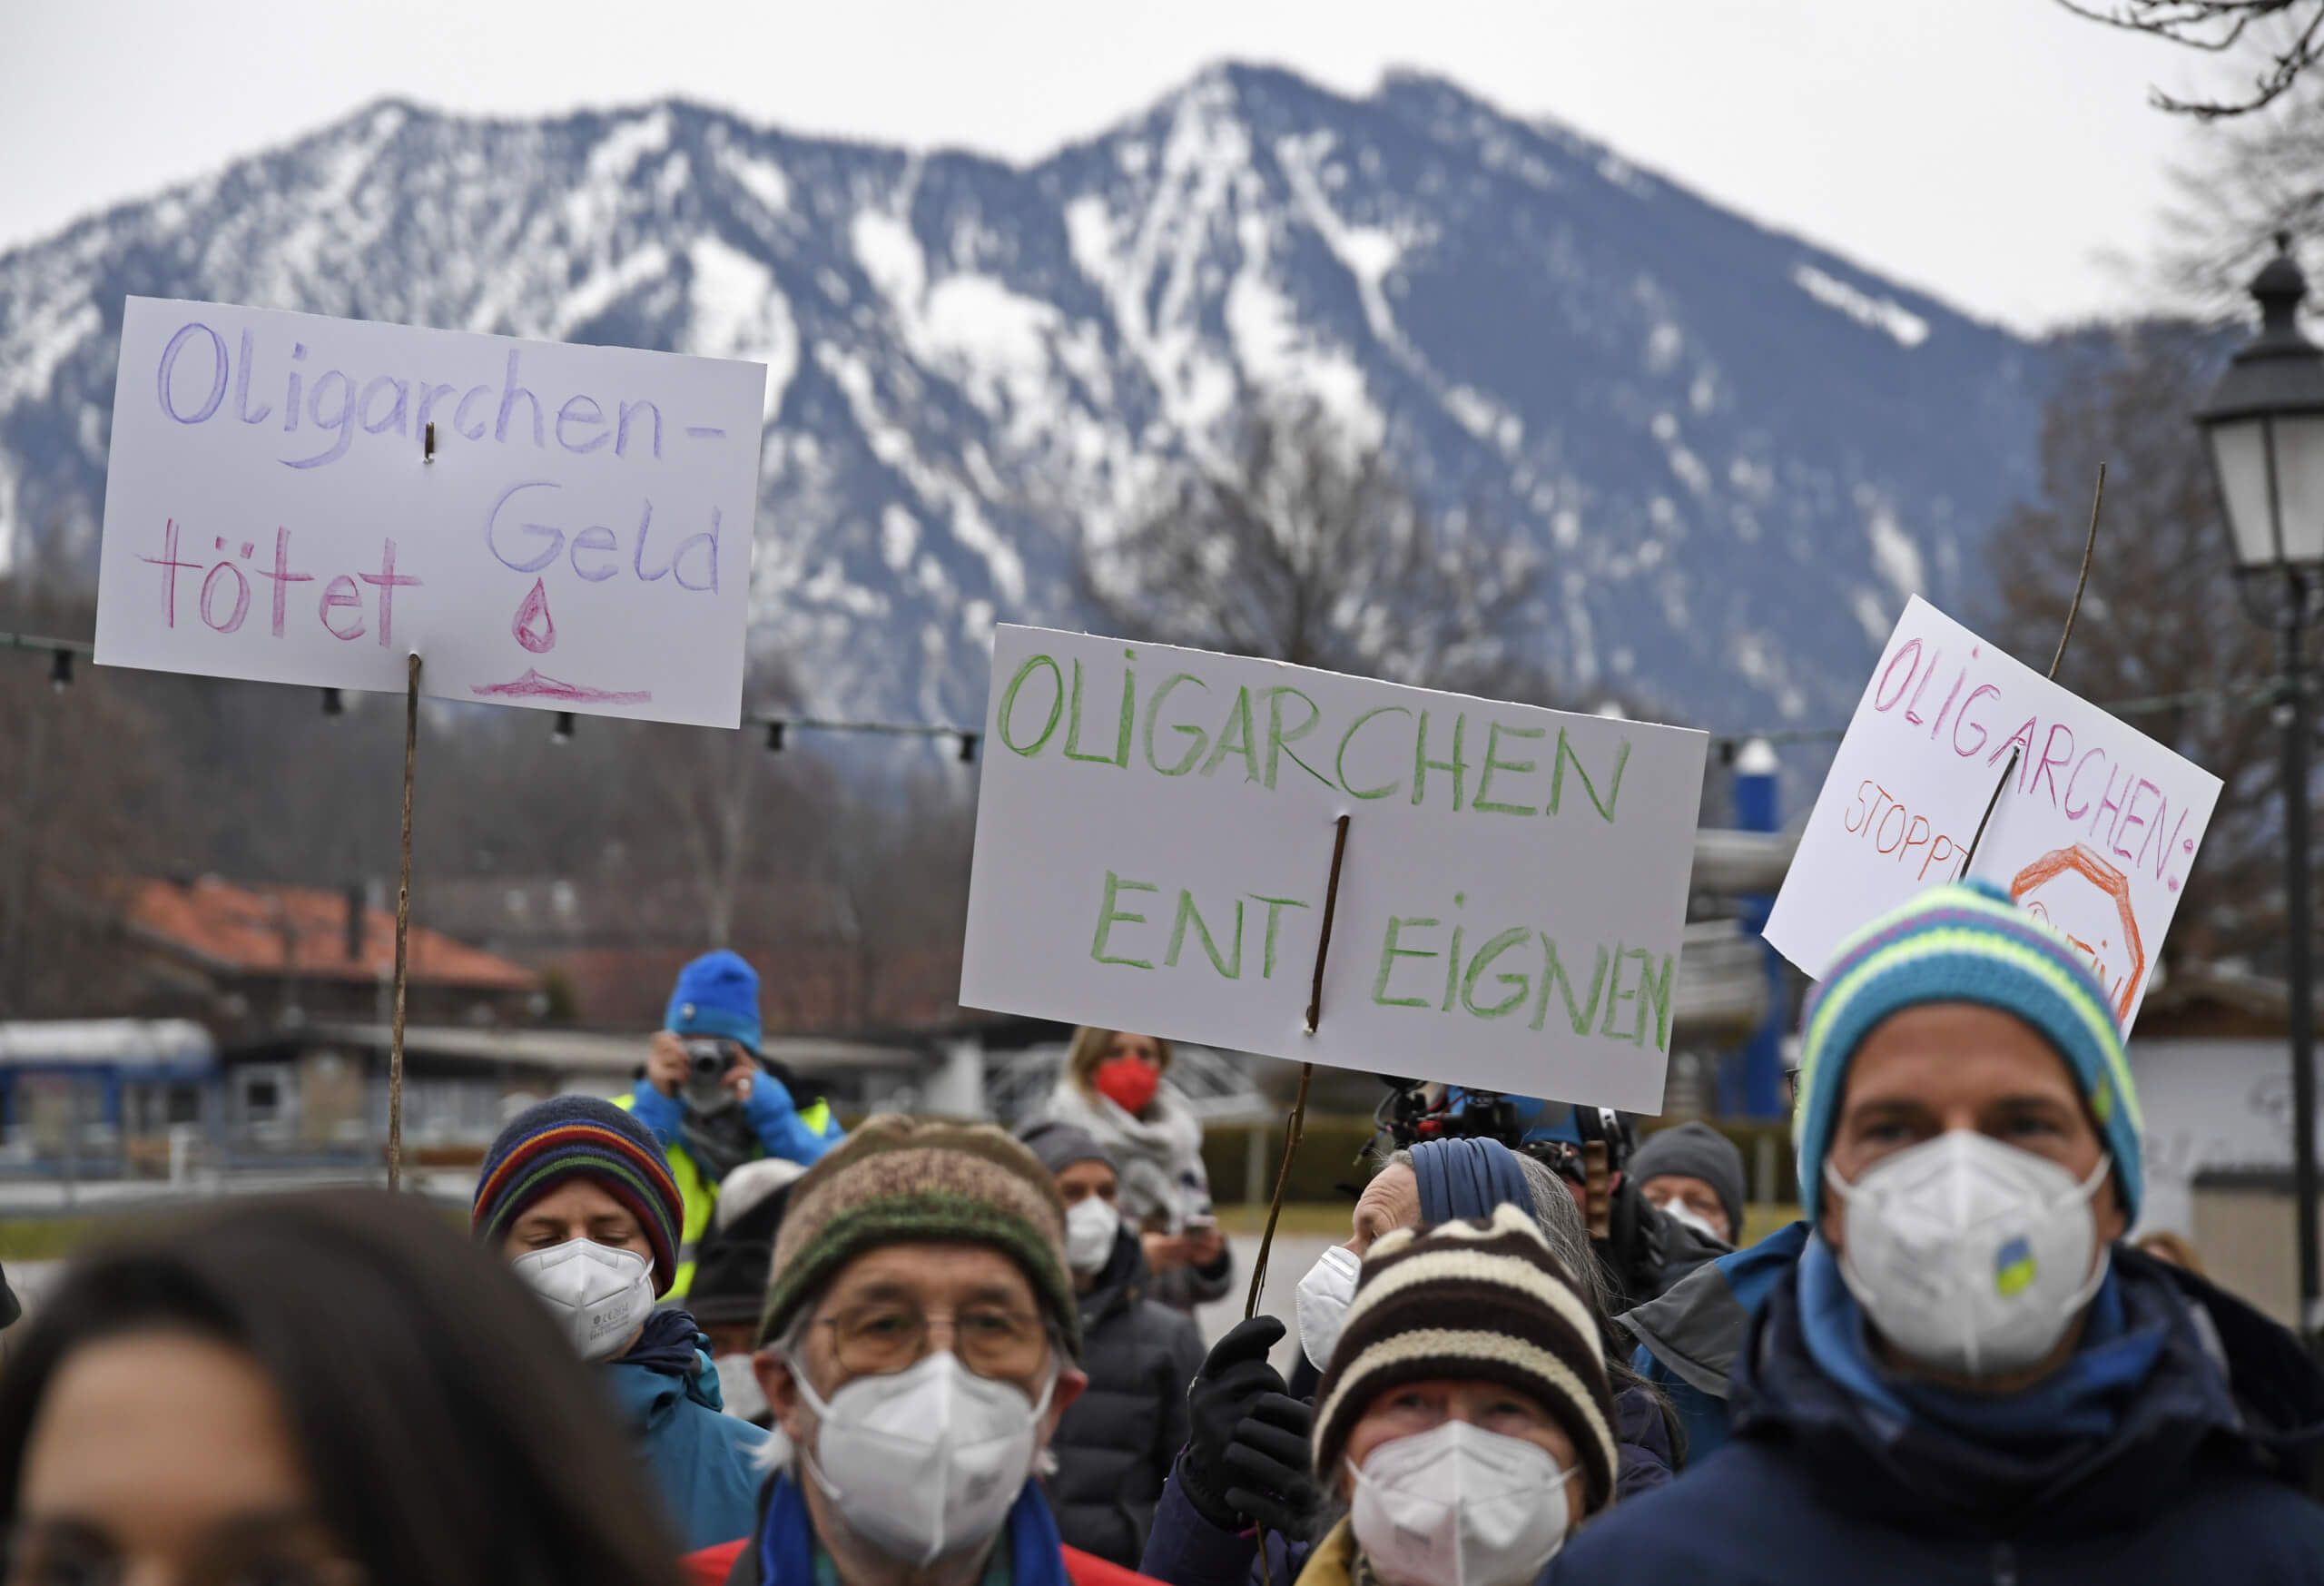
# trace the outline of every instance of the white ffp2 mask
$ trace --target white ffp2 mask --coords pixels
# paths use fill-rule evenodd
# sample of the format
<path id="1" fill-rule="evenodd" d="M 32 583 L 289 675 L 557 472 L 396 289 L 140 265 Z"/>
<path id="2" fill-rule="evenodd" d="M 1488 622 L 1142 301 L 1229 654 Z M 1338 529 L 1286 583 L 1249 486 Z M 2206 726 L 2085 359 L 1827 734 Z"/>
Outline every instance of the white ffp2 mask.
<path id="1" fill-rule="evenodd" d="M 579 1238 L 527 1253 L 511 1263 L 512 1271 L 548 1306 L 584 1361 L 601 1361 L 619 1354 L 653 1310 L 655 1293 L 651 1262 L 642 1255 Z"/>
<path id="2" fill-rule="evenodd" d="M 1326 1366 L 1346 1313 L 1352 1304 L 1362 1263 L 1354 1253 L 1342 1245 L 1326 1247 L 1298 1284 L 1295 1297 L 1295 1311 L 1304 1353 L 1319 1373 Z"/>
<path id="3" fill-rule="evenodd" d="M 2104 1157 L 2084 1181 L 2053 1161 L 1971 1130 L 1956 1128 L 1876 1162 L 1852 1186 L 1827 1167 L 1826 1182 L 1846 1207 L 1841 1276 L 1876 1328 L 1892 1346 L 1926 1367 L 1973 1378 L 2004 1375 L 2035 1365 L 2051 1353 L 2106 1276 L 2108 1254 L 2098 1244 L 2090 1202 L 2109 1169 Z"/>
<path id="4" fill-rule="evenodd" d="M 1077 1275 L 1093 1275 L 1104 1269 L 1111 1256 L 1121 1223 L 1117 1205 L 1092 1194 L 1073 1204 L 1067 1211 L 1065 1247 L 1068 1267 Z"/>
<path id="5" fill-rule="evenodd" d="M 718 1355 L 713 1362 L 724 1413 L 742 1420 L 755 1422 L 769 1413 L 770 1406 L 756 1374 L 754 1356 L 745 1352 Z"/>
<path id="6" fill-rule="evenodd" d="M 1423 1433 L 1382 1443 L 1356 1470 L 1350 1521 L 1355 1539 L 1375 1571 L 1390 1586 L 1521 1586 L 1531 1581 L 1561 1546 L 1569 1528 L 1566 1475 L 1545 1449 L 1531 1443 L 1450 1419 Z"/>
<path id="7" fill-rule="evenodd" d="M 1054 1374 L 1036 1403 L 1013 1384 L 977 1376 L 947 1350 L 929 1355 L 901 1373 L 854 1378 L 824 1402 L 794 1365 L 794 1378 L 816 1420 L 808 1470 L 855 1533 L 892 1559 L 919 1566 L 990 1540 L 1000 1529 L 1030 1474 L 1037 1445 L 1037 1423 L 1054 1393 Z"/>

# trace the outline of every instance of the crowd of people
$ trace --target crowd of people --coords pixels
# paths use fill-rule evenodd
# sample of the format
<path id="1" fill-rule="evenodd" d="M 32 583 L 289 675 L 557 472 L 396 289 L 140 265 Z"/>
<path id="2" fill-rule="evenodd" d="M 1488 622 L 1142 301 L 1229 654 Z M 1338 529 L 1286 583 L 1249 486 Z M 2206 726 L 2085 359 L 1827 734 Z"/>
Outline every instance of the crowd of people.
<path id="1" fill-rule="evenodd" d="M 1347 1229 L 1296 1284 L 1297 1339 L 1261 1315 L 1204 1346 L 1191 1310 L 1235 1279 L 1167 1042 L 1127 1031 L 1079 1031 L 1049 1100 L 1014 1135 L 994 1126 L 878 1115 L 851 1130 L 760 1051 L 754 976 L 730 953 L 688 966 L 633 1093 L 541 1102 L 510 1122 L 485 1157 L 465 1238 L 416 1199 L 355 1191 L 223 1206 L 85 1255 L 23 1325 L 0 1384 L 0 1500 L 5 1586 L 1526 1586 L 1531 1582 L 1924 1581 L 2324 1582 L 2324 1378 L 2298 1340 L 2191 1270 L 2130 1245 L 2143 1194 L 2138 1097 L 2104 993 L 2065 941 L 1989 888 L 1938 888 L 1856 937 L 1806 1010 L 1794 1107 L 1801 1217 L 1749 1241 L 1740 1156 L 1717 1130 L 1685 1125 L 1624 1149 L 1610 1114 L 1497 1099 L 1467 1123 L 1385 1140 Z"/>

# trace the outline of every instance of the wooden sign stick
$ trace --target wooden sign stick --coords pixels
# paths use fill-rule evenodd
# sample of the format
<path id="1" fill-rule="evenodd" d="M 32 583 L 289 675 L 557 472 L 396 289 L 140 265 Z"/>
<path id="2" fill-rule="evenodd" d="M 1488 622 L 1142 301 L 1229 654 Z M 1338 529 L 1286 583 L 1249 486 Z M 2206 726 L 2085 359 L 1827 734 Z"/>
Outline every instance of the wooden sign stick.
<path id="1" fill-rule="evenodd" d="M 399 876 L 395 933 L 393 1005 L 389 1088 L 389 1128 L 387 1155 L 387 1182 L 390 1192 L 401 1187 L 402 1096 L 408 979 L 408 955 L 412 862 L 413 803 L 421 656 L 415 651 L 409 656 L 399 850 Z"/>

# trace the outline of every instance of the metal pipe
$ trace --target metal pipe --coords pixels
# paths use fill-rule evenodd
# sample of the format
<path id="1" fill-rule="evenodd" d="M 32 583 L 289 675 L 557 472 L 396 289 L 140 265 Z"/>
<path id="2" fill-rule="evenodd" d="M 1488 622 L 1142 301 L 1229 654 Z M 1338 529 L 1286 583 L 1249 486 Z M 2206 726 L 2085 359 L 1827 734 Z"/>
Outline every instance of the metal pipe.
<path id="1" fill-rule="evenodd" d="M 2286 880 L 2288 975 L 2292 1072 L 2294 1173 L 2299 1304 L 2298 1328 L 2312 1350 L 2319 1336 L 2319 1275 L 2316 1088 L 2311 971 L 2312 905 L 2310 901 L 2308 738 L 2310 727 L 2304 664 L 2304 630 L 2309 593 L 2304 576 L 2294 571 L 2284 628 L 2283 691 L 2285 726 L 2283 770 L 2289 864 Z"/>

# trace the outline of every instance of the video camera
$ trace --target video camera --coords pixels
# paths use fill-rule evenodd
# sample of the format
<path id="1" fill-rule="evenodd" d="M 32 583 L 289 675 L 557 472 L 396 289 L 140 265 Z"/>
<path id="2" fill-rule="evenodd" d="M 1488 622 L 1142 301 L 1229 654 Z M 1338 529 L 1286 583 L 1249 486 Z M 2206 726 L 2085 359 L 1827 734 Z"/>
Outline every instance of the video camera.
<path id="1" fill-rule="evenodd" d="M 1390 1092 L 1375 1110 L 1375 1125 L 1392 1148 L 1406 1148 L 1426 1140 L 1462 1138 L 1492 1138 L 1519 1154 L 1533 1157 L 1579 1188 L 1585 1221 L 1619 1310 L 1659 1292 L 1663 1256 L 1659 1229 L 1625 1170 L 1638 1141 L 1633 1123 L 1613 1109 L 1553 1102 L 1384 1075 Z"/>

